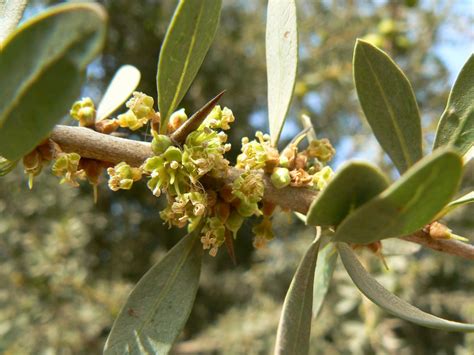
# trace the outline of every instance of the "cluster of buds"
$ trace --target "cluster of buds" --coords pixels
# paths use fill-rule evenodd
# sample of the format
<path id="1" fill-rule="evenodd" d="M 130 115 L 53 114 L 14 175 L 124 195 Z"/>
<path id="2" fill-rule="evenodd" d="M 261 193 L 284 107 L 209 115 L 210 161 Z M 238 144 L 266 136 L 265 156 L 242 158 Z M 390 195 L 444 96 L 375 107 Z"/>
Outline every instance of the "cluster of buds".
<path id="1" fill-rule="evenodd" d="M 273 151 L 277 151 L 270 145 L 270 136 L 259 131 L 257 131 L 255 136 L 258 139 L 250 141 L 247 137 L 242 137 L 242 143 L 241 154 L 237 158 L 236 167 L 247 170 L 255 170 L 264 169 L 266 166 L 268 158 L 273 155 Z"/>
<path id="2" fill-rule="evenodd" d="M 219 247 L 223 244 L 226 231 L 234 232 L 237 223 L 232 224 L 232 230 L 225 226 L 229 216 L 230 207 L 212 192 L 204 193 L 199 179 L 205 175 L 212 176 L 225 176 L 229 169 L 229 161 L 224 158 L 224 154 L 230 149 L 230 144 L 226 144 L 227 136 L 222 130 L 230 128 L 229 124 L 234 121 L 234 117 L 230 109 L 216 106 L 196 130 L 188 134 L 182 147 L 174 146 L 169 136 L 160 134 L 152 129 L 153 138 L 151 146 L 155 156 L 147 159 L 142 166 L 142 172 L 149 176 L 148 186 L 155 196 L 160 196 L 164 191 L 168 198 L 169 204 L 159 215 L 169 226 L 186 227 L 190 233 L 202 225 L 202 237 L 203 247 L 209 250 L 211 255 L 215 255 Z M 171 115 L 167 128 L 168 135 L 178 129 L 188 118 L 182 109 Z"/>
<path id="3" fill-rule="evenodd" d="M 132 98 L 126 104 L 128 110 L 114 119 L 104 119 L 96 123 L 96 112 L 94 104 L 88 97 L 74 103 L 70 111 L 72 117 L 79 121 L 80 125 L 108 134 L 112 133 L 118 126 L 135 131 L 151 121 L 151 132 L 153 136 L 151 147 L 154 154 L 139 167 L 132 167 L 124 161 L 114 166 L 108 163 L 80 157 L 78 153 L 65 153 L 58 150 L 50 157 L 45 154 L 43 145 L 38 147 L 24 158 L 25 171 L 32 177 L 40 172 L 44 161 L 55 159 L 52 169 L 54 174 L 61 177 L 61 182 L 77 186 L 79 180 L 88 179 L 95 187 L 105 167 L 109 176 L 108 185 L 111 191 L 130 190 L 134 183 L 146 177 L 148 187 L 155 196 L 166 195 L 168 202 L 167 207 L 160 212 L 160 217 L 171 227 L 187 228 L 189 233 L 200 229 L 202 246 L 214 257 L 223 243 L 231 249 L 245 218 L 255 216 L 261 219 L 252 229 L 255 235 L 254 246 L 259 249 L 274 237 L 271 220 L 275 206 L 264 202 L 264 174 L 270 174 L 273 185 L 279 189 L 288 186 L 301 186 L 324 189 L 332 175 L 332 170 L 326 165 L 336 152 L 327 139 L 311 141 L 306 149 L 300 151 L 298 145 L 305 136 L 300 136 L 280 154 L 271 144 L 270 136 L 259 131 L 255 135 L 255 139 L 242 138 L 241 154 L 237 157 L 236 167 L 243 172 L 231 183 L 205 190 L 201 180 L 205 175 L 209 178 L 224 178 L 229 175 L 230 167 L 225 155 L 231 149 L 226 132 L 235 120 L 232 111 L 226 107 L 214 106 L 212 110 L 202 121 L 198 128 L 186 134 L 181 144 L 177 144 L 174 134 L 189 118 L 183 108 L 174 112 L 168 121 L 165 134 L 159 134 L 160 114 L 153 109 L 154 98 L 135 91 Z"/>
<path id="4" fill-rule="evenodd" d="M 278 166 L 274 167 L 272 172 L 271 179 L 274 186 L 279 189 L 287 186 L 304 187 L 309 187 L 318 190 L 324 189 L 333 175 L 332 169 L 326 165 L 332 158 L 335 154 L 335 150 L 327 139 L 316 140 L 312 140 L 309 144 L 307 148 L 300 152 L 298 148 L 298 145 L 304 136 L 301 136 L 289 145 L 282 153 L 279 158 Z"/>
<path id="5" fill-rule="evenodd" d="M 145 162 L 142 167 L 143 171 L 151 176 L 147 184 L 147 185 L 156 197 L 161 196 L 162 190 L 166 190 L 167 193 L 172 196 L 180 195 L 188 190 L 190 183 L 189 175 L 182 163 L 182 159 L 183 155 L 181 150 L 174 146 L 169 146 L 162 154 L 149 158 Z"/>

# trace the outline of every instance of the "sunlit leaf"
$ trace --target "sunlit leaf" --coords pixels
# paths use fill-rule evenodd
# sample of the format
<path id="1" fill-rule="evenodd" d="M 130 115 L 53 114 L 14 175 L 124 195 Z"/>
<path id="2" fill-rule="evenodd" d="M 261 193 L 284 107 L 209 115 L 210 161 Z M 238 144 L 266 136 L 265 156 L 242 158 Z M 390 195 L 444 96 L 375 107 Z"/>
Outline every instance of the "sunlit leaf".
<path id="1" fill-rule="evenodd" d="M 295 0 L 269 0 L 267 14 L 266 41 L 266 56 L 267 72 L 268 94 L 268 110 L 270 134 L 272 145 L 276 146 L 288 112 L 292 97 L 296 80 L 298 53 L 298 40 L 296 10 Z"/>
<path id="2" fill-rule="evenodd" d="M 19 161 L 12 161 L 8 160 L 1 156 L 0 157 L 0 177 L 3 176 L 7 175 L 10 172 L 15 168 L 18 162 Z"/>
<path id="3" fill-rule="evenodd" d="M 13 32 L 21 19 L 23 15 L 24 10 L 29 0 L 0 0 L 0 50 L 2 47 L 2 43 L 11 32 Z"/>
<path id="4" fill-rule="evenodd" d="M 307 225 L 333 226 L 337 225 L 353 210 L 362 205 L 381 192 L 388 187 L 388 180 L 378 168 L 369 164 L 361 162 L 350 162 L 341 168 L 323 191 L 319 193 L 317 197 L 312 203 L 307 214 Z"/>
<path id="5" fill-rule="evenodd" d="M 382 239 L 406 235 L 414 232 L 432 221 L 441 210 L 445 206 L 451 201 L 458 188 L 462 173 L 462 160 L 458 154 L 453 151 L 442 150 L 426 157 L 413 166 L 396 182 L 380 194 L 353 212 L 341 223 L 336 232 L 334 239 L 340 241 L 358 243 L 369 243 Z"/>
<path id="6" fill-rule="evenodd" d="M 344 243 L 337 243 L 337 247 L 339 251 L 342 261 L 349 275 L 355 284 L 364 295 L 380 307 L 389 313 L 395 316 L 416 324 L 426 327 L 451 331 L 474 332 L 474 324 L 467 324 L 446 320 L 427 313 L 399 298 L 387 290 L 368 273 L 361 264 L 349 246 Z"/>
<path id="7" fill-rule="evenodd" d="M 446 145 L 450 145 L 454 147 L 459 151 L 461 155 L 465 154 L 474 144 L 474 55 L 471 54 L 458 76 L 450 94 L 446 108 L 440 119 L 434 144 L 434 149 Z"/>
<path id="8" fill-rule="evenodd" d="M 309 341 L 311 328 L 314 276 L 320 242 L 320 238 L 316 238 L 303 257 L 295 273 L 284 301 L 283 307 L 278 327 L 275 349 L 275 354 L 307 354 L 309 349 Z"/>
<path id="9" fill-rule="evenodd" d="M 405 171 L 422 157 L 422 138 L 420 118 L 418 108 L 412 87 L 404 74 L 386 53 L 365 41 L 358 40 L 354 51 L 354 79 L 358 97 L 365 115 L 379 143 L 390 157 L 400 172 Z"/>
<path id="10" fill-rule="evenodd" d="M 171 114 L 177 107 L 188 90 L 198 71 L 212 43 L 218 26 L 222 0 L 181 0 L 179 3 L 167 32 L 161 49 L 158 66 L 157 83 L 159 108 L 161 116 L 161 133 L 166 133 L 167 123 Z"/>
<path id="11" fill-rule="evenodd" d="M 167 354 L 176 338 L 180 333 L 188 318 L 192 308 L 198 287 L 201 267 L 202 246 L 196 234 L 186 236 L 174 247 L 169 251 L 167 255 L 147 272 L 133 289 L 114 324 L 105 346 L 104 354 Z"/>
<path id="12" fill-rule="evenodd" d="M 313 298 L 312 313 L 314 318 L 317 317 L 322 307 L 324 300 L 329 289 L 330 282 L 337 262 L 338 253 L 333 242 L 329 244 L 325 246 L 319 254 L 316 265 L 313 292 Z"/>
<path id="13" fill-rule="evenodd" d="M 0 154 L 10 160 L 15 160 L 27 153 L 46 137 L 53 127 L 68 111 L 72 103 L 79 95 L 87 64 L 99 53 L 105 39 L 106 14 L 100 5 L 91 3 L 71 3 L 54 7 L 27 21 L 22 25 L 6 40 L 0 63 L 0 91 L 2 97 L 0 101 Z"/>
<path id="14" fill-rule="evenodd" d="M 97 122 L 108 117 L 116 110 L 128 99 L 139 84 L 141 75 L 139 70 L 135 67 L 131 65 L 124 65 L 117 71 L 110 83 L 97 109 Z"/>

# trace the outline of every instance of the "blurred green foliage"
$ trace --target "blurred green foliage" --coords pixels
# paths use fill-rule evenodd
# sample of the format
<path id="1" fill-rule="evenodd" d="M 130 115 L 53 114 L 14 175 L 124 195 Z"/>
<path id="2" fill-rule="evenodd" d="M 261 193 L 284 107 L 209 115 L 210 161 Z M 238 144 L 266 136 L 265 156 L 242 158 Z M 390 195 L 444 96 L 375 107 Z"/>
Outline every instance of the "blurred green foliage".
<path id="1" fill-rule="evenodd" d="M 158 213 L 163 202 L 153 197 L 142 183 L 129 191 L 113 193 L 101 184 L 98 204 L 94 206 L 90 187 L 73 188 L 58 185 L 58 180 L 46 172 L 36 180 L 34 190 L 29 192 L 20 166 L 0 182 L 0 354 L 99 354 L 114 319 L 132 287 L 150 266 L 170 248 L 184 232 L 164 227 Z M 362 121 L 353 86 L 351 62 L 355 38 L 360 37 L 375 41 L 391 54 L 409 76 L 420 104 L 425 132 L 432 132 L 445 104 L 450 85 L 447 67 L 433 48 L 441 42 L 442 27 L 463 37 L 466 18 L 456 16 L 449 4 L 407 5 L 399 1 L 301 1 L 298 9 L 300 33 L 300 67 L 294 103 L 285 140 L 298 131 L 296 117 L 303 112 L 310 113 L 319 137 L 330 137 L 336 145 L 344 141 L 350 145 L 338 159 L 346 159 L 356 152 L 374 149 L 373 139 Z M 273 226 L 277 237 L 266 249 L 254 251 L 251 245 L 251 225 L 245 225 L 236 244 L 238 265 L 234 267 L 223 249 L 215 259 L 206 257 L 196 304 L 183 334 L 175 349 L 176 353 L 243 354 L 266 354 L 271 352 L 282 302 L 297 264 L 314 235 L 290 214 L 279 213 Z M 266 86 L 264 45 L 265 1 L 236 1 L 224 3 L 219 31 L 203 66 L 182 105 L 191 113 L 224 88 L 228 91 L 222 103 L 234 111 L 237 120 L 230 134 L 234 144 L 257 129 L 266 130 Z M 322 312 L 313 325 L 312 348 L 316 354 L 473 354 L 474 335 L 456 334 L 421 328 L 388 316 L 362 298 L 339 264 Z M 385 271 L 377 257 L 363 252 L 365 264 L 390 290 L 423 309 L 454 320 L 474 322 L 474 269 L 463 260 L 426 250 L 405 256 L 386 256 L 391 270 Z M 152 0 L 143 1 L 108 0 L 103 2 L 110 13 L 110 26 L 104 57 L 91 68 L 86 93 L 98 98 L 120 64 L 133 64 L 143 72 L 139 89 L 154 96 L 158 51 L 176 2 Z M 473 237 L 472 207 L 454 212 L 449 225 L 458 234 Z M 474 186 L 474 167 L 471 163 L 464 184 L 465 188 Z M 371 155 L 381 166 L 387 164 L 382 154 Z M 407 243 L 400 241 L 395 249 L 405 248 Z M 32 5 L 43 4 L 47 1 L 34 1 Z"/>

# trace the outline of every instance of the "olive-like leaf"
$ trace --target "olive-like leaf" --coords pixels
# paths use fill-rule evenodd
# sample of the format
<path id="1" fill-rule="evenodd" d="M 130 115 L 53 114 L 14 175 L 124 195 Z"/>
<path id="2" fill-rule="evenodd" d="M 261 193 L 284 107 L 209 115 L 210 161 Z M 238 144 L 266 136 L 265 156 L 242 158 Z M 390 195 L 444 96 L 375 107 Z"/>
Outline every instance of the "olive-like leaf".
<path id="1" fill-rule="evenodd" d="M 104 354 L 139 354 L 143 353 L 156 354 L 167 354 L 176 338 L 180 333 L 188 318 L 192 308 L 199 284 L 202 256 L 202 246 L 196 233 L 185 237 L 169 251 L 167 255 L 147 272 L 140 280 L 130 294 L 118 317 L 115 321 L 105 346 Z"/>
<path id="2" fill-rule="evenodd" d="M 413 323 L 426 327 L 451 331 L 474 332 L 474 324 L 469 324 L 456 322 L 443 319 L 427 313 L 399 298 L 387 290 L 370 275 L 364 268 L 348 245 L 344 243 L 336 243 L 344 266 L 354 283 L 364 295 L 377 305 L 389 313 L 395 316 Z"/>
<path id="3" fill-rule="evenodd" d="M 278 327 L 274 354 L 307 354 L 309 349 L 309 343 L 311 327 L 313 294 L 313 286 L 315 270 L 320 242 L 319 235 L 306 252 L 301 261 L 295 273 L 284 301 L 283 307 Z"/>
<path id="4" fill-rule="evenodd" d="M 0 154 L 10 160 L 16 160 L 30 151 L 47 136 L 53 127 L 67 112 L 72 103 L 79 95 L 87 64 L 98 54 L 104 42 L 106 25 L 106 14 L 101 5 L 90 3 L 71 3 L 54 7 L 27 21 L 7 38 L 0 63 L 0 90 L 1 94 L 0 107 Z"/>
<path id="5" fill-rule="evenodd" d="M 9 34 L 14 31 L 16 27 L 21 19 L 26 6 L 29 0 L 0 0 L 0 49 L 2 49 L 2 43 Z"/>
<path id="6" fill-rule="evenodd" d="M 411 168 L 396 182 L 380 194 L 350 214 L 339 226 L 334 237 L 335 240 L 356 243 L 368 243 L 387 238 L 406 235 L 414 232 L 432 221 L 445 205 L 449 203 L 456 192 L 458 188 L 462 173 L 462 160 L 456 152 L 449 150 L 438 150 L 417 163 Z"/>
<path id="7" fill-rule="evenodd" d="M 438 126 L 433 149 L 447 145 L 451 145 L 463 155 L 474 145 L 474 53 L 470 57 L 463 67 L 456 80 L 448 99 L 447 105 L 442 115 Z"/>
<path id="8" fill-rule="evenodd" d="M 1 156 L 0 157 L 0 177 L 3 176 L 7 175 L 10 172 L 15 168 L 18 162 L 19 161 L 12 161 L 8 160 Z"/>
<path id="9" fill-rule="evenodd" d="M 290 106 L 296 80 L 298 53 L 298 39 L 296 9 L 296 5 L 294 0 L 281 1 L 279 0 L 269 0 L 267 12 L 266 41 L 266 53 L 268 96 L 268 106 L 269 126 L 272 145 L 276 146 Z"/>
<path id="10" fill-rule="evenodd" d="M 388 180 L 378 168 L 372 165 L 362 162 L 350 162 L 341 168 L 327 186 L 317 197 L 312 203 L 307 214 L 307 225 L 336 226 L 353 210 L 362 205 L 387 188 L 389 184 Z"/>
<path id="11" fill-rule="evenodd" d="M 353 68 L 355 85 L 360 103 L 364 113 L 378 141 L 401 173 L 405 171 L 422 157 L 422 137 L 420 117 L 413 90 L 407 78 L 401 70 L 386 53 L 365 41 L 358 40 L 355 48 Z"/>
<path id="12" fill-rule="evenodd" d="M 313 301 L 312 310 L 313 318 L 317 317 L 322 307 L 324 300 L 329 289 L 330 282 L 337 263 L 338 253 L 333 242 L 325 246 L 319 254 L 316 265 L 313 292 Z"/>
<path id="13" fill-rule="evenodd" d="M 158 100 L 161 117 L 161 133 L 165 135 L 168 120 L 171 114 L 177 107 L 188 90 L 198 71 L 212 43 L 218 26 L 222 0 L 181 0 L 179 3 L 167 32 L 160 52 L 157 77 Z"/>
<path id="14" fill-rule="evenodd" d="M 141 74 L 137 68 L 131 65 L 123 65 L 118 69 L 107 88 L 105 93 L 97 108 L 97 122 L 108 117 L 114 112 L 129 98 L 140 82 Z"/>
<path id="15" fill-rule="evenodd" d="M 469 204 L 474 203 L 474 191 L 472 191 L 468 193 L 453 201 L 452 201 L 441 211 L 440 216 L 443 216 L 459 207 Z"/>

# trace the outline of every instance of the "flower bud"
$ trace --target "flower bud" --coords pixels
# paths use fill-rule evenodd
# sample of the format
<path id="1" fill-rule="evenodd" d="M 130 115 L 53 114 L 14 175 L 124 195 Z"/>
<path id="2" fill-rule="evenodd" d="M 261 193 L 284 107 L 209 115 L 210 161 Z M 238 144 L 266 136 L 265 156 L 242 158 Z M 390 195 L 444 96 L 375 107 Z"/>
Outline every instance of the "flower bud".
<path id="1" fill-rule="evenodd" d="M 236 210 L 233 210 L 230 214 L 225 223 L 226 228 L 232 232 L 233 234 L 234 239 L 235 239 L 238 231 L 241 227 L 243 223 L 244 219 Z"/>
<path id="2" fill-rule="evenodd" d="M 170 147 L 172 144 L 171 139 L 166 135 L 162 135 L 157 133 L 156 131 L 152 130 L 153 137 L 154 137 L 151 143 L 151 147 L 153 151 L 156 155 L 159 155 L 165 152 L 169 146 Z"/>
<path id="3" fill-rule="evenodd" d="M 271 176 L 271 180 L 273 185 L 278 189 L 284 188 L 290 184 L 291 180 L 290 174 L 288 169 L 279 167 L 280 168 L 276 168 Z"/>
<path id="4" fill-rule="evenodd" d="M 80 125 L 85 127 L 94 125 L 96 113 L 94 104 L 91 99 L 87 97 L 75 102 L 72 107 L 70 111 L 70 115 L 75 119 L 79 121 Z"/>
<path id="5" fill-rule="evenodd" d="M 133 97 L 127 101 L 126 105 L 139 119 L 144 118 L 148 118 L 154 111 L 153 106 L 154 102 L 153 98 L 143 93 L 139 92 L 133 92 Z"/>
<path id="6" fill-rule="evenodd" d="M 180 149 L 176 147 L 172 146 L 171 146 L 169 147 L 168 147 L 164 154 L 163 153 L 165 159 L 170 162 L 173 161 L 181 162 L 182 160 L 182 153 Z"/>
<path id="7" fill-rule="evenodd" d="M 167 127 L 167 131 L 168 133 L 172 133 L 178 129 L 188 118 L 188 117 L 185 112 L 184 108 L 175 112 L 170 116 Z"/>
<path id="8" fill-rule="evenodd" d="M 312 178 L 313 185 L 317 187 L 318 190 L 322 190 L 326 187 L 333 176 L 334 174 L 332 170 L 329 166 L 325 166 L 322 170 L 313 175 L 313 180 Z"/>
<path id="9" fill-rule="evenodd" d="M 260 211 L 257 203 L 252 203 L 244 202 L 242 201 L 237 208 L 238 213 L 243 217 L 249 217 L 255 214 L 260 216 L 261 212 Z"/>

